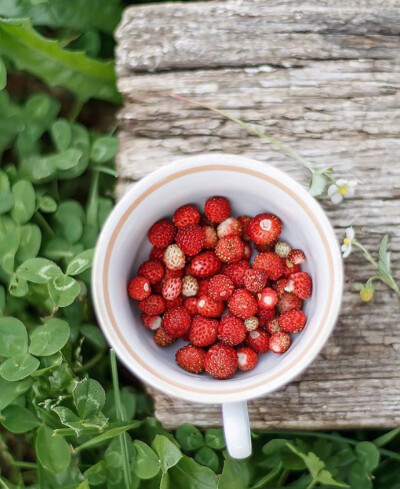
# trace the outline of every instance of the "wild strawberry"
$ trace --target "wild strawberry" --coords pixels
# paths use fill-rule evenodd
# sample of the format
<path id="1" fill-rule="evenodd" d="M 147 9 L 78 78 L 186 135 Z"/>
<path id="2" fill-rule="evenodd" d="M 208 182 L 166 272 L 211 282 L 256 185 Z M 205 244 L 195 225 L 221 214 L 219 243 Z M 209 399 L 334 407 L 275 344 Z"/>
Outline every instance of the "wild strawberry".
<path id="1" fill-rule="evenodd" d="M 249 261 L 251 258 L 252 254 L 252 250 L 251 245 L 247 242 L 242 243 L 244 244 L 243 259 Z"/>
<path id="2" fill-rule="evenodd" d="M 303 251 L 299 249 L 292 249 L 287 257 L 287 259 L 291 264 L 298 265 L 302 264 L 305 260 L 306 259 L 305 255 Z"/>
<path id="3" fill-rule="evenodd" d="M 162 314 L 165 310 L 166 306 L 165 305 L 165 299 L 160 295 L 155 294 L 151 294 L 151 295 L 144 299 L 138 302 L 138 306 L 140 310 L 144 313 L 148 315 L 158 315 Z"/>
<path id="4" fill-rule="evenodd" d="M 143 324 L 147 329 L 154 330 L 158 329 L 161 325 L 162 320 L 160 315 L 148 315 L 144 313 L 141 316 L 141 320 Z"/>
<path id="5" fill-rule="evenodd" d="M 164 266 L 160 261 L 156 260 L 148 260 L 141 264 L 138 270 L 138 275 L 147 278 L 152 285 L 162 280 L 164 276 Z"/>
<path id="6" fill-rule="evenodd" d="M 203 248 L 206 249 L 211 249 L 215 248 L 216 244 L 217 244 L 218 240 L 217 234 L 214 228 L 211 226 L 206 225 L 202 227 L 204 234 L 205 240 L 204 238 L 204 243 Z"/>
<path id="7" fill-rule="evenodd" d="M 176 270 L 183 269 L 186 261 L 184 252 L 180 248 L 177 244 L 170 244 L 167 248 L 164 254 L 164 262 L 166 267 L 172 270 Z"/>
<path id="8" fill-rule="evenodd" d="M 238 368 L 243 371 L 248 371 L 254 369 L 258 362 L 258 356 L 256 352 L 252 348 L 248 347 L 242 347 L 237 350 L 238 364 Z"/>
<path id="9" fill-rule="evenodd" d="M 154 336 L 154 340 L 156 344 L 160 347 L 164 347 L 168 346 L 176 341 L 176 338 L 168 334 L 163 327 L 159 327 L 155 332 Z"/>
<path id="10" fill-rule="evenodd" d="M 263 252 L 255 257 L 253 264 L 253 268 L 262 270 L 266 272 L 268 277 L 272 280 L 277 280 L 282 276 L 283 270 L 283 260 L 279 256 L 272 252 Z"/>
<path id="11" fill-rule="evenodd" d="M 287 351 L 291 343 L 291 339 L 289 334 L 282 332 L 278 332 L 271 335 L 269 342 L 269 349 L 273 352 L 277 354 L 281 354 Z"/>
<path id="12" fill-rule="evenodd" d="M 250 292 L 255 293 L 259 292 L 265 287 L 267 280 L 267 276 L 265 272 L 261 270 L 257 269 L 249 269 L 245 272 L 244 279 L 244 285 Z"/>
<path id="13" fill-rule="evenodd" d="M 189 297 L 184 300 L 184 306 L 188 311 L 191 316 L 194 316 L 198 314 L 197 307 L 198 298 L 196 297 Z"/>
<path id="14" fill-rule="evenodd" d="M 252 217 L 245 215 L 242 216 L 238 217 L 238 220 L 242 226 L 242 232 L 241 236 L 243 240 L 248 241 L 252 240 L 248 234 L 247 226 L 252 219 Z"/>
<path id="15" fill-rule="evenodd" d="M 225 309 L 225 306 L 223 302 L 214 300 L 208 296 L 204 295 L 199 297 L 197 304 L 197 309 L 199 314 L 203 316 L 210 317 L 217 317 L 221 316 Z"/>
<path id="16" fill-rule="evenodd" d="M 272 242 L 264 245 L 256 244 L 254 245 L 255 249 L 260 253 L 265 252 L 274 252 L 275 246 L 275 241 Z"/>
<path id="17" fill-rule="evenodd" d="M 187 226 L 178 230 L 176 237 L 176 243 L 186 255 L 193 256 L 198 254 L 202 249 L 204 242 L 204 232 L 202 228 L 197 225 L 192 226 Z"/>
<path id="18" fill-rule="evenodd" d="M 299 265 L 295 265 L 285 260 L 283 262 L 283 271 L 282 276 L 286 278 L 289 278 L 292 274 L 300 272 L 301 270 Z"/>
<path id="19" fill-rule="evenodd" d="M 230 298 L 228 302 L 228 308 L 231 313 L 241 319 L 246 319 L 252 316 L 254 316 L 258 309 L 257 302 L 251 293 L 246 289 L 236 289 Z"/>
<path id="20" fill-rule="evenodd" d="M 286 287 L 288 283 L 288 279 L 284 278 L 281 278 L 272 284 L 272 288 L 277 292 L 279 298 L 280 297 L 286 293 L 285 288 Z"/>
<path id="21" fill-rule="evenodd" d="M 199 288 L 197 294 L 198 297 L 205 295 L 208 295 L 208 287 L 210 279 L 204 279 L 198 281 L 199 285 Z"/>
<path id="22" fill-rule="evenodd" d="M 176 270 L 172 270 L 168 268 L 165 271 L 163 282 L 165 282 L 173 278 L 182 278 L 185 274 L 184 270 L 182 269 Z"/>
<path id="23" fill-rule="evenodd" d="M 187 310 L 182 306 L 168 310 L 165 314 L 162 319 L 162 326 L 166 332 L 170 335 L 174 337 L 178 337 L 183 335 L 189 330 L 191 323 L 191 317 Z"/>
<path id="24" fill-rule="evenodd" d="M 160 294 L 162 293 L 162 289 L 164 281 L 160 281 L 152 285 L 152 292 L 155 294 Z"/>
<path id="25" fill-rule="evenodd" d="M 277 303 L 278 301 L 278 296 L 276 292 L 271 288 L 270 287 L 266 287 L 257 295 L 258 297 L 258 303 L 260 308 L 269 309 L 273 309 Z"/>
<path id="26" fill-rule="evenodd" d="M 259 326 L 262 327 L 266 325 L 268 321 L 269 321 L 275 317 L 275 309 L 266 309 L 259 307 L 257 314 L 257 316 L 259 320 Z"/>
<path id="27" fill-rule="evenodd" d="M 251 239 L 255 244 L 262 245 L 268 244 L 276 240 L 279 236 L 281 232 L 282 228 L 282 224 L 280 220 L 277 216 L 270 214 L 266 213 L 262 213 L 254 217 L 248 224 L 247 231 Z"/>
<path id="28" fill-rule="evenodd" d="M 275 253 L 282 258 L 287 258 L 290 252 L 291 252 L 291 248 L 289 244 L 283 241 L 277 241 L 275 245 Z"/>
<path id="29" fill-rule="evenodd" d="M 215 250 L 216 255 L 220 258 L 220 260 L 226 263 L 233 263 L 238 261 L 242 259 L 244 250 L 244 245 L 242 241 L 239 236 L 229 236 L 220 239 L 217 244 Z"/>
<path id="30" fill-rule="evenodd" d="M 206 251 L 197 255 L 192 259 L 191 266 L 191 274 L 197 278 L 204 278 L 212 276 L 216 274 L 220 271 L 222 265 L 220 260 L 213 251 Z"/>
<path id="31" fill-rule="evenodd" d="M 265 328 L 267 332 L 271 335 L 272 335 L 275 333 L 282 332 L 282 330 L 279 325 L 279 322 L 278 317 L 274 317 L 273 319 L 269 320 L 266 324 Z"/>
<path id="32" fill-rule="evenodd" d="M 187 226 L 197 225 L 199 222 L 201 217 L 200 213 L 195 206 L 188 204 L 190 205 L 185 205 L 176 210 L 173 216 L 173 222 L 177 228 L 183 228 Z"/>
<path id="33" fill-rule="evenodd" d="M 208 295 L 213 299 L 217 301 L 224 301 L 229 299 L 233 292 L 235 287 L 232 280 L 227 276 L 222 274 L 218 274 L 213 277 L 209 280 L 208 289 Z"/>
<path id="34" fill-rule="evenodd" d="M 242 232 L 242 227 L 240 223 L 237 219 L 233 217 L 229 217 L 218 225 L 217 230 L 218 238 L 220 238 L 237 235 L 240 236 Z"/>
<path id="35" fill-rule="evenodd" d="M 278 319 L 280 328 L 283 332 L 290 333 L 297 333 L 303 330 L 306 322 L 306 316 L 302 311 L 298 310 L 293 310 L 281 314 Z"/>
<path id="36" fill-rule="evenodd" d="M 285 286 L 285 291 L 292 292 L 297 296 L 302 299 L 306 299 L 311 296 L 312 288 L 312 282 L 311 278 L 309 274 L 305 272 L 298 272 L 290 275 L 288 283 L 286 287 Z"/>
<path id="37" fill-rule="evenodd" d="M 191 373 L 198 374 L 202 373 L 204 369 L 204 361 L 206 353 L 203 349 L 192 345 L 186 345 L 178 350 L 175 355 L 176 363 L 182 368 L 187 371 Z"/>
<path id="38" fill-rule="evenodd" d="M 151 292 L 151 288 L 150 283 L 148 279 L 144 277 L 135 277 L 129 281 L 128 288 L 128 292 L 131 298 L 137 300 L 142 300 L 149 296 Z"/>
<path id="39" fill-rule="evenodd" d="M 222 318 L 219 325 L 218 332 L 218 337 L 222 344 L 230 346 L 237 346 L 245 340 L 246 336 L 246 328 L 242 320 L 233 316 L 229 315 Z"/>
<path id="40" fill-rule="evenodd" d="M 205 204 L 205 215 L 211 222 L 216 223 L 220 223 L 229 217 L 231 210 L 229 202 L 226 198 L 217 196 L 208 199 Z"/>
<path id="41" fill-rule="evenodd" d="M 155 223 L 150 229 L 148 233 L 148 239 L 152 245 L 158 248 L 165 248 L 171 244 L 174 240 L 176 233 L 176 229 L 173 223 L 167 220 L 162 220 Z"/>
<path id="42" fill-rule="evenodd" d="M 238 361 L 236 351 L 231 347 L 223 345 L 214 345 L 207 352 L 204 362 L 205 371 L 217 379 L 226 379 L 232 377 L 236 371 L 238 366 Z"/>
<path id="43" fill-rule="evenodd" d="M 180 296 L 179 296 L 172 300 L 165 300 L 166 310 L 172 309 L 183 305 L 183 298 Z"/>
<path id="44" fill-rule="evenodd" d="M 217 223 L 214 223 L 207 218 L 205 214 L 201 214 L 201 216 L 200 220 L 199 225 L 203 227 L 204 226 L 209 226 L 215 228 L 216 224 Z"/>
<path id="45" fill-rule="evenodd" d="M 153 247 L 150 252 L 149 257 L 150 260 L 158 260 L 162 262 L 163 260 L 164 255 L 165 251 L 166 248 L 159 248 Z"/>
<path id="46" fill-rule="evenodd" d="M 301 309 L 303 304 L 303 303 L 302 299 L 301 299 L 292 293 L 286 293 L 280 296 L 277 304 L 277 308 L 280 313 L 286 312 L 292 310 Z"/>
<path id="47" fill-rule="evenodd" d="M 244 324 L 247 332 L 253 331 L 257 329 L 259 326 L 259 320 L 257 316 L 251 316 L 251 317 L 244 320 Z"/>
<path id="48" fill-rule="evenodd" d="M 249 332 L 245 341 L 246 345 L 253 349 L 257 354 L 262 354 L 267 352 L 269 347 L 269 335 L 265 331 L 261 329 L 257 329 L 257 330 Z"/>
<path id="49" fill-rule="evenodd" d="M 244 277 L 246 270 L 251 268 L 250 264 L 244 260 L 239 261 L 239 262 L 227 265 L 224 269 L 223 272 L 226 276 L 230 277 L 236 287 L 244 287 Z"/>
<path id="50" fill-rule="evenodd" d="M 182 295 L 185 297 L 191 297 L 196 295 L 199 289 L 199 284 L 197 280 L 197 279 L 190 275 L 186 275 L 182 280 Z"/>
<path id="51" fill-rule="evenodd" d="M 162 289 L 162 296 L 167 300 L 171 301 L 179 297 L 181 293 L 182 287 L 182 280 L 179 278 L 171 278 L 164 282 Z"/>
<path id="52" fill-rule="evenodd" d="M 199 316 L 193 318 L 191 326 L 189 332 L 189 340 L 193 345 L 201 347 L 205 347 L 211 345 L 217 341 L 219 323 L 217 320 Z"/>

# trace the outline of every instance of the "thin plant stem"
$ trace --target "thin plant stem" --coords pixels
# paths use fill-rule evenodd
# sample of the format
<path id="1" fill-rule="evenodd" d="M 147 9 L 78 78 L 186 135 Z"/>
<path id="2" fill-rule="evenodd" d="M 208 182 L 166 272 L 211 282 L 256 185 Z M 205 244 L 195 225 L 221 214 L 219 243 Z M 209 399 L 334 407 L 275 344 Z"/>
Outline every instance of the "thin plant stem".
<path id="1" fill-rule="evenodd" d="M 78 367 L 74 369 L 75 373 L 79 373 L 86 372 L 92 368 L 100 362 L 104 357 L 104 353 L 108 350 L 104 349 L 100 351 L 95 355 L 87 362 L 79 367 Z"/>
<path id="2" fill-rule="evenodd" d="M 42 229 L 42 230 L 46 232 L 49 236 L 54 237 L 55 234 L 53 230 L 48 223 L 42 214 L 38 211 L 35 212 L 34 218 L 37 223 Z"/>
<path id="3" fill-rule="evenodd" d="M 374 267 L 378 269 L 378 264 L 376 261 L 369 252 L 361 243 L 356 240 L 353 240 L 353 244 L 359 248 L 362 252 L 367 261 L 369 261 Z"/>
<path id="4" fill-rule="evenodd" d="M 311 481 L 310 484 L 307 485 L 306 489 L 310 489 L 314 488 L 318 481 L 314 479 L 314 480 Z"/>
<path id="5" fill-rule="evenodd" d="M 76 120 L 80 113 L 85 103 L 85 101 L 78 99 L 77 98 L 74 102 L 71 110 L 68 117 L 71 122 L 73 122 Z"/>
<path id="6" fill-rule="evenodd" d="M 4 489 L 10 489 L 10 488 L 3 479 L 4 478 L 0 477 L 0 481 L 1 485 Z"/>
<path id="7" fill-rule="evenodd" d="M 16 461 L 12 461 L 11 465 L 18 468 L 27 469 L 37 469 L 39 464 L 32 462 Z"/>
<path id="8" fill-rule="evenodd" d="M 282 487 L 285 483 L 289 475 L 290 471 L 289 469 L 284 469 L 279 478 L 277 482 L 276 488 L 277 487 Z"/>
<path id="9" fill-rule="evenodd" d="M 38 474 L 38 479 L 39 489 L 44 489 L 44 479 L 43 468 L 41 464 L 39 462 L 38 464 L 37 472 Z"/>

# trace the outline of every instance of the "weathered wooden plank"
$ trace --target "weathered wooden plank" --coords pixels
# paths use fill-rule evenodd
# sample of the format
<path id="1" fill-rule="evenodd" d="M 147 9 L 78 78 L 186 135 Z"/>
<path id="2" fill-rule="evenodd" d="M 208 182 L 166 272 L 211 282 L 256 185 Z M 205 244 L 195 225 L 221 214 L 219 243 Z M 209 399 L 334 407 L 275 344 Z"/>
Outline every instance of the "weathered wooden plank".
<path id="1" fill-rule="evenodd" d="M 285 142 L 315 164 L 332 165 L 339 176 L 352 174 L 361 180 L 356 196 L 337 207 L 324 198 L 322 202 L 340 238 L 348 225 L 354 225 L 362 241 L 373 250 L 377 249 L 383 234 L 390 233 L 394 273 L 400 276 L 400 154 L 400 74 L 399 1 L 331 2 L 298 2 L 283 0 L 274 3 L 255 0 L 148 6 L 127 9 L 118 32 L 117 67 L 119 87 L 125 98 L 125 105 L 119 115 L 121 145 L 118 157 L 120 180 L 117 191 L 122 195 L 129 183 L 177 157 L 205 152 L 228 152 L 245 155 L 280 167 L 306 185 L 308 172 L 263 141 L 210 111 L 170 98 L 171 91 L 224 109 Z M 249 404 L 253 427 L 341 428 L 359 426 L 392 427 L 400 421 L 400 381 L 396 372 L 400 361 L 400 303 L 395 294 L 380 286 L 373 303 L 364 305 L 352 289 L 352 281 L 369 278 L 372 268 L 355 253 L 346 262 L 346 286 L 341 315 L 334 333 L 318 359 L 297 381 L 278 392 Z M 157 416 L 170 428 L 187 421 L 206 426 L 221 424 L 219 406 L 195 406 L 154 392 Z"/>

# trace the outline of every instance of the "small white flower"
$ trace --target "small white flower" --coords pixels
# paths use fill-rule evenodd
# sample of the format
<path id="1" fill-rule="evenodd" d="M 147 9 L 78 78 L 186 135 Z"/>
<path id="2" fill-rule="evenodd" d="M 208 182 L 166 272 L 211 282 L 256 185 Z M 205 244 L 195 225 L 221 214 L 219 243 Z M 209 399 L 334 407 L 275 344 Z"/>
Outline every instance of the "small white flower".
<path id="1" fill-rule="evenodd" d="M 344 197 L 352 197 L 354 194 L 355 188 L 357 185 L 357 180 L 338 179 L 337 181 L 328 188 L 328 195 L 333 203 L 337 204 L 342 201 Z"/>
<path id="2" fill-rule="evenodd" d="M 348 257 L 352 251 L 352 247 L 355 239 L 355 233 L 353 228 L 351 227 L 345 229 L 345 237 L 342 244 L 341 249 L 344 258 Z"/>

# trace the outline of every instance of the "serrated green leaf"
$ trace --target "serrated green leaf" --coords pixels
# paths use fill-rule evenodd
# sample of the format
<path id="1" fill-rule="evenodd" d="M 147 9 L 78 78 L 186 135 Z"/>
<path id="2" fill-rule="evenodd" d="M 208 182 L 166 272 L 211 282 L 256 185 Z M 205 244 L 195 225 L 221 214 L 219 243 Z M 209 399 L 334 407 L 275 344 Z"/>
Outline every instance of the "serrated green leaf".
<path id="1" fill-rule="evenodd" d="M 61 48 L 57 42 L 42 36 L 33 28 L 30 19 L 0 19 L 0 30 L 2 41 L 0 45 L 0 53 L 12 59 L 17 67 L 37 77 L 50 86 L 60 86 L 74 93 L 77 98 L 84 100 L 94 97 L 116 103 L 121 101 L 115 85 L 115 76 L 113 63 L 98 61 L 88 57 L 82 53 L 70 51 Z"/>
<path id="2" fill-rule="evenodd" d="M 73 303 L 73 302 L 80 292 L 80 286 L 78 282 L 74 279 L 67 275 L 63 274 L 55 277 L 48 283 L 48 288 L 50 296 L 54 303 L 59 307 L 66 307 Z"/>
<path id="3" fill-rule="evenodd" d="M 347 488 L 345 487 L 350 487 L 349 485 L 339 481 L 333 478 L 332 474 L 327 470 L 323 470 L 318 474 L 317 478 L 318 482 L 319 482 L 326 485 L 338 487 L 342 487 Z"/>
<path id="4" fill-rule="evenodd" d="M 5 380 L 12 381 L 16 381 L 21 380 L 27 377 L 37 370 L 40 364 L 39 360 L 33 356 L 28 353 L 24 353 L 7 359 L 0 367 L 0 374 Z"/>
<path id="5" fill-rule="evenodd" d="M 299 450 L 291 443 L 287 443 L 287 447 L 294 453 L 303 460 L 311 475 L 314 480 L 320 472 L 325 467 L 325 463 L 314 454 L 313 452 L 303 453 Z"/>
<path id="6" fill-rule="evenodd" d="M 310 180 L 309 190 L 312 196 L 317 196 L 321 195 L 324 191 L 327 184 L 327 180 L 325 176 L 319 173 L 315 172 L 312 175 L 311 182 Z"/>
<path id="7" fill-rule="evenodd" d="M 70 327 L 66 321 L 56 318 L 51 318 L 42 325 L 35 328 L 30 335 L 30 341 L 29 352 L 34 355 L 39 356 L 50 356 L 62 349 L 68 341 L 70 334 Z"/>

